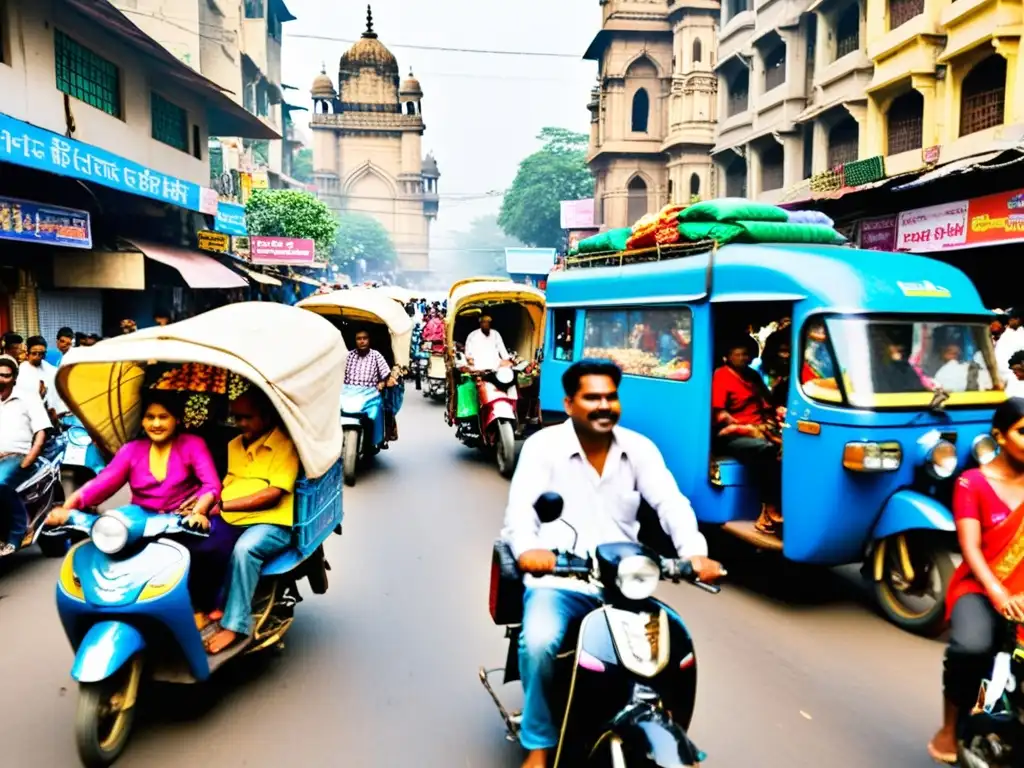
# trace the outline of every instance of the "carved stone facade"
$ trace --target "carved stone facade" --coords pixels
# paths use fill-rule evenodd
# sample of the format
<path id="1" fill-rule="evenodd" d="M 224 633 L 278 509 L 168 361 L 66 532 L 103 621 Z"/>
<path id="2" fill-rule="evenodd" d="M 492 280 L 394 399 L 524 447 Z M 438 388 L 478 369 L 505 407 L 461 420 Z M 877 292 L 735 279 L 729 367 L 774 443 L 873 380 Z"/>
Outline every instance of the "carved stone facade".
<path id="1" fill-rule="evenodd" d="M 719 12 L 718 0 L 602 0 L 604 24 L 585 55 L 599 63 L 598 81 L 591 93 L 591 138 L 588 162 L 595 178 L 596 221 L 613 228 L 629 225 L 646 212 L 655 212 L 668 202 L 686 203 L 695 195 L 705 199 L 713 195 L 716 185 L 709 153 L 714 141 L 717 112 L 717 81 L 713 71 L 716 51 L 716 25 Z"/>
<path id="2" fill-rule="evenodd" d="M 311 92 L 315 104 L 310 126 L 314 134 L 313 153 L 314 175 L 319 195 L 332 209 L 368 215 L 378 219 L 389 233 L 398 255 L 400 270 L 406 273 L 428 270 L 429 227 L 438 210 L 438 167 L 432 156 L 422 157 L 421 142 L 425 127 L 422 114 L 420 83 L 412 76 L 400 81 L 397 61 L 373 31 L 372 16 L 368 15 L 368 26 L 361 39 L 341 57 L 337 92 L 330 77 L 323 71 L 314 80 Z"/>

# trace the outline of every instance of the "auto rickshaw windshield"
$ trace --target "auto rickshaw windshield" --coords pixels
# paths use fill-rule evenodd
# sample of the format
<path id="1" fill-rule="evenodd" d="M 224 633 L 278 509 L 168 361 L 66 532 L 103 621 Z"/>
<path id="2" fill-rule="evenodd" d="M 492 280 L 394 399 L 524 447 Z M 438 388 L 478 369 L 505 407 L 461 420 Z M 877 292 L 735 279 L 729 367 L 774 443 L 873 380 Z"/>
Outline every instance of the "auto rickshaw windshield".
<path id="1" fill-rule="evenodd" d="M 958 318 L 950 321 L 901 317 L 828 317 L 809 320 L 803 330 L 799 380 L 806 395 L 818 400 L 845 404 L 857 408 L 888 408 L 927 407 L 939 389 L 949 395 L 948 405 L 990 405 L 1005 399 L 998 374 L 988 323 L 983 320 Z M 842 372 L 842 389 L 836 374 Z"/>

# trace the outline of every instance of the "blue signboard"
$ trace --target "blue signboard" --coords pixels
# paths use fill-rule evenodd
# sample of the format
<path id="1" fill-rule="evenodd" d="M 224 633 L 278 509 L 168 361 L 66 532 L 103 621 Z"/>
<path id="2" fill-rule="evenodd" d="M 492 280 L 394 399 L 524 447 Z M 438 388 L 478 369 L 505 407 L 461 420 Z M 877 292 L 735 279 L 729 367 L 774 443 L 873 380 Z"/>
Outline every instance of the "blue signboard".
<path id="1" fill-rule="evenodd" d="M 87 249 L 92 248 L 91 225 L 89 212 L 10 198 L 0 197 L 0 239 Z"/>
<path id="2" fill-rule="evenodd" d="M 0 113 L 0 162 L 6 162 L 98 184 L 200 212 L 213 213 L 210 196 L 216 201 L 216 192 L 194 183 L 169 176 L 88 144 L 30 125 Z"/>
<path id="3" fill-rule="evenodd" d="M 244 205 L 219 200 L 215 221 L 215 231 L 234 236 L 244 237 L 248 235 Z"/>

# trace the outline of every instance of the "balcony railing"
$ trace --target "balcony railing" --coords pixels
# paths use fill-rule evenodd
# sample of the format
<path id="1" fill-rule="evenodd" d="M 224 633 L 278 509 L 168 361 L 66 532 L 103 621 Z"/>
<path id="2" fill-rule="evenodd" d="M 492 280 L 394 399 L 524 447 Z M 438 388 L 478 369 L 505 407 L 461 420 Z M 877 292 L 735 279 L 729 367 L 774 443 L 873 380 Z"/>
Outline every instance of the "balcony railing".
<path id="1" fill-rule="evenodd" d="M 889 30 L 895 29 L 905 23 L 924 12 L 925 5 L 924 0 L 889 0 L 888 6 L 889 14 Z"/>

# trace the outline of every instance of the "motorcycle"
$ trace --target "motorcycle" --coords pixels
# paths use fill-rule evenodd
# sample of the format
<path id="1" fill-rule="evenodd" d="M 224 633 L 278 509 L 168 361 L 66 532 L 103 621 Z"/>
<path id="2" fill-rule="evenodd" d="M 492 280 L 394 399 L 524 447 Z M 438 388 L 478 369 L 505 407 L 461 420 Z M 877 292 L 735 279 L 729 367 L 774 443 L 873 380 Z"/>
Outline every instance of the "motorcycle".
<path id="1" fill-rule="evenodd" d="M 438 402 L 444 402 L 446 395 L 446 384 L 447 372 L 443 348 L 439 350 L 432 347 L 436 346 L 430 342 L 425 342 L 425 349 L 429 349 L 430 353 L 426 362 L 425 377 L 427 385 L 424 396 L 429 397 Z"/>
<path id="2" fill-rule="evenodd" d="M 995 658 L 991 677 L 983 681 L 975 707 L 963 717 L 959 726 L 958 743 L 958 765 L 962 768 L 1016 768 L 1021 765 L 1024 754 L 1024 625 L 1008 621 L 1000 649 Z"/>
<path id="3" fill-rule="evenodd" d="M 387 446 L 385 430 L 385 419 L 382 393 L 374 387 L 367 387 L 346 385 L 341 395 L 341 423 L 343 431 L 343 444 L 342 455 L 344 482 L 350 486 L 354 486 L 359 465 L 378 453 Z"/>
<path id="4" fill-rule="evenodd" d="M 68 550 L 68 537 L 45 528 L 45 522 L 51 509 L 62 504 L 65 498 L 65 492 L 61 482 L 61 460 L 64 438 L 59 435 L 54 438 L 56 444 L 51 456 L 43 455 L 38 459 L 34 473 L 17 487 L 16 492 L 23 504 L 27 513 L 28 523 L 26 533 L 16 550 L 26 549 L 37 543 L 45 557 L 62 557 Z M 7 521 L 0 516 L 4 538 L 7 533 L 6 527 Z"/>
<path id="5" fill-rule="evenodd" d="M 552 576 L 579 579 L 601 587 L 603 605 L 584 618 L 576 636 L 569 638 L 558 656 L 555 680 L 550 700 L 552 713 L 563 720 L 553 768 L 584 766 L 691 768 L 706 758 L 687 735 L 696 702 L 696 659 L 692 639 L 677 612 L 651 596 L 660 580 L 685 581 L 715 594 L 720 588 L 699 581 L 688 560 L 663 559 L 643 545 L 627 542 L 598 545 L 594 560 L 559 552 Z M 509 644 L 505 667 L 479 670 L 479 677 L 505 723 L 508 741 L 518 740 L 522 713 L 511 713 L 501 701 L 489 679 L 503 671 L 505 684 L 519 679 L 519 643 L 523 606 L 523 576 L 507 543 L 495 542 L 491 574 L 490 611 L 495 624 L 505 625 Z M 534 506 L 542 523 L 560 520 L 563 500 L 556 494 L 543 494 Z"/>

